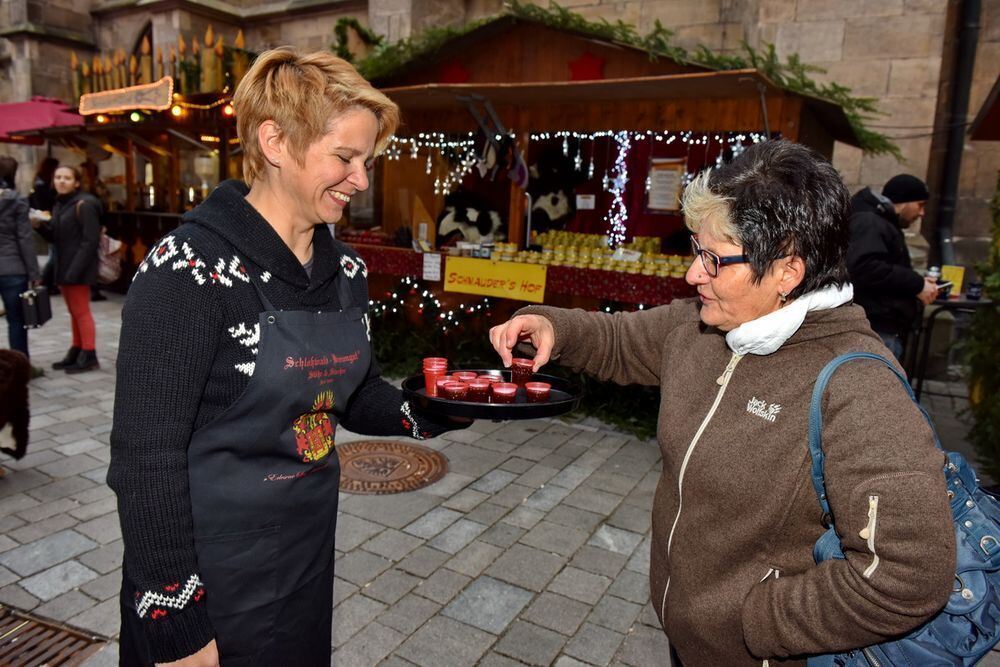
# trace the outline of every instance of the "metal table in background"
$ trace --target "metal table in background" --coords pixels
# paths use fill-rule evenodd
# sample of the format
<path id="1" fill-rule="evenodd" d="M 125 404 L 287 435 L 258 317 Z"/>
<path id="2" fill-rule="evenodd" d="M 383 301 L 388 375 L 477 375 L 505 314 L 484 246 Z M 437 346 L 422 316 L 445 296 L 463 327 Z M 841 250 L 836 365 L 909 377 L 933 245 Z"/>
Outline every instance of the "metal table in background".
<path id="1" fill-rule="evenodd" d="M 999 304 L 987 298 L 976 300 L 970 300 L 963 298 L 958 299 L 938 300 L 929 307 L 933 309 L 923 323 L 918 333 L 916 342 L 917 356 L 911 381 L 914 385 L 914 392 L 918 401 L 921 396 L 931 344 L 933 330 L 939 315 L 945 312 L 961 312 L 972 313 L 983 308 L 995 308 Z"/>

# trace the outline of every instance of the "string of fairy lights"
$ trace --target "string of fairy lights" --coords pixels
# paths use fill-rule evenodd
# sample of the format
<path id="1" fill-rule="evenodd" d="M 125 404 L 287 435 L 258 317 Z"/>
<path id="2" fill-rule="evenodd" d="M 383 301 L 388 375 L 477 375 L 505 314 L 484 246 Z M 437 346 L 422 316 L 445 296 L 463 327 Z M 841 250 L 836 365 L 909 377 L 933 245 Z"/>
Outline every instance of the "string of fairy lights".
<path id="1" fill-rule="evenodd" d="M 456 308 L 444 310 L 441 303 L 430 290 L 424 288 L 418 279 L 409 276 L 401 278 L 394 290 L 386 293 L 385 298 L 381 300 L 369 300 L 369 309 L 373 316 L 382 317 L 406 311 L 414 306 L 421 315 L 428 314 L 432 316 L 434 326 L 440 328 L 442 333 L 447 333 L 459 326 L 461 322 L 471 316 L 489 312 L 490 304 L 489 297 L 468 304 L 462 303 Z"/>
<path id="2" fill-rule="evenodd" d="M 373 317 L 383 317 L 407 312 L 414 307 L 420 315 L 429 315 L 433 320 L 432 324 L 444 334 L 448 334 L 469 318 L 490 315 L 491 300 L 486 297 L 470 303 L 461 303 L 455 308 L 444 310 L 440 300 L 416 278 L 407 276 L 400 279 L 396 287 L 391 291 L 385 293 L 385 298 L 380 300 L 369 299 L 369 311 Z M 636 304 L 623 304 L 615 302 L 613 305 L 605 304 L 599 308 L 605 312 L 612 313 L 624 310 L 645 310 L 648 306 L 642 303 Z"/>
<path id="3" fill-rule="evenodd" d="M 670 145 L 676 142 L 688 146 L 688 151 L 703 146 L 707 158 L 713 145 L 726 147 L 734 158 L 745 149 L 746 143 L 758 143 L 766 139 L 765 135 L 755 132 L 710 133 L 690 131 L 667 132 L 650 130 L 642 131 L 605 130 L 593 132 L 563 131 L 530 133 L 530 142 L 562 139 L 563 154 L 569 158 L 571 154 L 576 172 L 584 172 L 585 142 L 590 142 L 589 152 L 590 156 L 586 169 L 588 181 L 595 178 L 595 141 L 609 139 L 616 145 L 616 155 L 613 166 L 601 176 L 602 189 L 612 195 L 612 201 L 604 217 L 610 247 L 617 247 L 625 241 L 628 218 L 628 209 L 625 203 L 625 190 L 629 180 L 627 160 L 634 143 L 645 141 Z M 422 152 L 426 155 L 425 174 L 432 175 L 434 171 L 433 151 L 450 166 L 446 172 L 435 177 L 434 190 L 435 195 L 447 195 L 460 185 L 464 179 L 483 158 L 476 147 L 481 141 L 475 132 L 458 135 L 435 132 L 425 132 L 409 137 L 391 136 L 385 154 L 387 161 L 399 161 L 405 152 L 413 159 L 418 159 Z M 694 178 L 696 173 L 685 171 L 681 181 L 685 185 Z M 714 165 L 719 167 L 724 161 L 724 150 L 719 150 Z M 644 184 L 647 194 L 652 184 L 648 175 Z M 507 138 L 514 141 L 516 135 L 512 133 Z M 498 141 L 504 138 L 498 135 L 494 138 Z"/>

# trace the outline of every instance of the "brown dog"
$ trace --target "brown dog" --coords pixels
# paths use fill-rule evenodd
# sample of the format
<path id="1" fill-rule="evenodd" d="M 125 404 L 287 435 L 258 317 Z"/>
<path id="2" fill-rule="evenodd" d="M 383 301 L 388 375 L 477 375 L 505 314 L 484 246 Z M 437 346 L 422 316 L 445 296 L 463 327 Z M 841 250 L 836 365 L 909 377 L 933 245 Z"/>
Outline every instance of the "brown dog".
<path id="1" fill-rule="evenodd" d="M 19 460 L 25 455 L 28 443 L 28 430 L 30 418 L 28 384 L 31 372 L 31 366 L 27 357 L 20 352 L 11 350 L 0 350 L 0 429 L 10 423 L 16 449 L 0 448 L 4 452 Z"/>

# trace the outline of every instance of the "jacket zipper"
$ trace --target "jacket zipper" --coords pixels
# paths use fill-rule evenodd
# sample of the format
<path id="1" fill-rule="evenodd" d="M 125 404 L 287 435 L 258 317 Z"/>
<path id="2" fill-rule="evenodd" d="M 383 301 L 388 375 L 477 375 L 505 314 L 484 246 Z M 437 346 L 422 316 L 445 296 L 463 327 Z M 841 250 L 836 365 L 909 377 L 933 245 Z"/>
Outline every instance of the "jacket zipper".
<path id="1" fill-rule="evenodd" d="M 732 373 L 743 356 L 734 352 L 723 373 L 717 380 L 720 387 L 712 405 L 702 422 L 688 447 L 683 459 L 678 479 L 678 507 L 668 539 L 666 558 L 669 559 L 670 551 L 675 530 L 678 524 L 682 509 L 683 501 L 683 481 L 688 464 L 695 447 L 722 400 Z M 662 596 L 660 617 L 665 619 L 665 603 L 671 579 L 668 577 Z"/>
<path id="2" fill-rule="evenodd" d="M 863 571 L 863 577 L 867 579 L 873 575 L 879 564 L 880 559 L 875 550 L 875 537 L 879 496 L 877 495 L 869 495 L 868 523 L 864 529 L 860 532 L 860 536 L 866 540 L 868 548 L 872 554 L 873 558 L 872 563 Z"/>

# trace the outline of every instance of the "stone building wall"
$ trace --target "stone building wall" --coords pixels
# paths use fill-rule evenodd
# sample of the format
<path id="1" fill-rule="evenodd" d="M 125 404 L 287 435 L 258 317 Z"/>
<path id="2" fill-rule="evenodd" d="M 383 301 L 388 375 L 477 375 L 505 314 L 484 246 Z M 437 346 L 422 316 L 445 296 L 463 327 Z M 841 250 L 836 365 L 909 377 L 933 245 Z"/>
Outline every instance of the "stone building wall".
<path id="1" fill-rule="evenodd" d="M 674 33 L 673 42 L 692 50 L 700 44 L 724 53 L 740 52 L 742 40 L 759 49 L 770 42 L 782 58 L 797 52 L 804 61 L 827 70 L 813 76 L 820 82 L 835 82 L 850 87 L 856 95 L 875 97 L 885 115 L 869 122 L 873 128 L 895 139 L 904 158 L 865 155 L 857 148 L 837 143 L 833 160 L 852 192 L 867 185 L 879 188 L 893 175 L 907 171 L 927 180 L 944 43 L 947 0 L 697 0 L 633 0 L 622 2 L 591 0 L 565 0 L 559 4 L 593 20 L 622 21 L 636 25 L 640 34 L 651 32 L 657 20 Z M 962 164 L 960 194 L 955 227 L 958 260 L 969 265 L 982 257 L 989 232 L 988 202 L 995 191 L 1000 160 L 1000 146 L 994 142 L 967 142 Z M 972 120 L 1000 72 L 1000 0 L 984 0 L 968 121 Z M 493 12 L 489 2 L 468 2 L 467 21 Z M 916 255 L 921 255 L 922 240 L 915 237 Z M 548 0 L 537 0 L 535 4 L 546 6 Z"/>
<path id="2" fill-rule="evenodd" d="M 877 98 L 885 116 L 872 121 L 872 126 L 895 139 L 904 157 L 902 163 L 890 156 L 867 156 L 857 149 L 838 143 L 833 159 L 852 191 L 868 184 L 878 188 L 892 175 L 905 171 L 927 178 L 942 65 L 947 7 L 956 0 L 668 0 L 561 0 L 560 4 L 593 20 L 624 21 L 636 25 L 640 34 L 650 32 L 657 20 L 674 33 L 674 42 L 691 50 L 702 44 L 716 51 L 738 53 L 744 41 L 758 49 L 772 42 L 782 57 L 797 52 L 805 61 L 827 69 L 815 78 L 848 86 L 857 94 Z M 151 13 L 138 4 L 116 3 L 114 12 L 91 11 L 110 4 L 96 0 L 6 0 L 0 10 L 0 30 L 28 21 L 45 26 L 58 36 L 75 35 L 105 48 L 131 48 L 147 21 L 152 21 L 155 45 L 175 44 L 178 34 L 201 36 L 210 21 L 230 44 L 239 24 L 244 24 L 248 47 L 255 50 L 289 43 L 305 48 L 325 48 L 334 41 L 333 27 L 338 17 L 351 14 L 390 40 L 404 39 L 433 26 L 460 24 L 499 12 L 503 0 L 372 0 L 331 4 L 320 13 L 277 15 L 254 21 L 251 15 L 277 3 L 254 0 L 212 0 L 203 12 L 190 10 L 193 5 L 164 7 Z M 0 100 L 23 100 L 35 94 L 69 97 L 68 52 L 81 46 L 58 40 L 0 38 Z M 976 254 L 962 239 L 983 239 L 988 233 L 988 201 L 995 188 L 1000 159 L 1000 146 L 985 142 L 969 142 L 964 153 L 955 230 L 961 252 Z M 1000 0 L 982 0 L 981 28 L 969 114 L 971 121 L 1000 71 Z M 219 18 L 218 7 L 224 7 L 233 18 L 229 23 Z"/>

